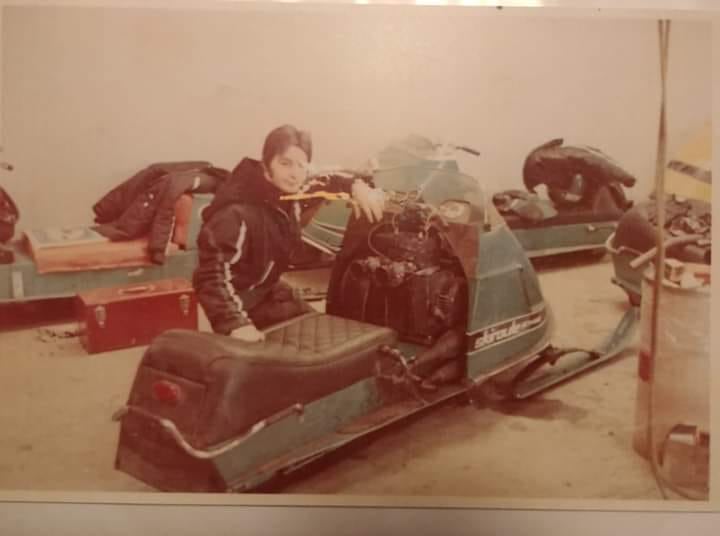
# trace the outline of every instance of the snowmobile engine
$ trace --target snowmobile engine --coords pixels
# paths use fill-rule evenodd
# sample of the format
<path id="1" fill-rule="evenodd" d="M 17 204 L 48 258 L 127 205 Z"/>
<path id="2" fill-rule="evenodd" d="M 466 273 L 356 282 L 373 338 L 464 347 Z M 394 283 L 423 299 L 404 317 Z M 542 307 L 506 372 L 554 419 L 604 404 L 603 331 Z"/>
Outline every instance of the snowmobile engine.
<path id="1" fill-rule="evenodd" d="M 462 273 L 445 251 L 439 233 L 416 211 L 411 216 L 400 221 L 378 224 L 368 238 L 368 247 L 370 254 L 355 259 L 349 266 L 342 280 L 342 303 L 346 304 L 345 311 L 353 318 L 365 322 L 392 327 L 407 341 L 430 344 L 447 331 L 463 322 L 466 315 L 466 283 Z"/>

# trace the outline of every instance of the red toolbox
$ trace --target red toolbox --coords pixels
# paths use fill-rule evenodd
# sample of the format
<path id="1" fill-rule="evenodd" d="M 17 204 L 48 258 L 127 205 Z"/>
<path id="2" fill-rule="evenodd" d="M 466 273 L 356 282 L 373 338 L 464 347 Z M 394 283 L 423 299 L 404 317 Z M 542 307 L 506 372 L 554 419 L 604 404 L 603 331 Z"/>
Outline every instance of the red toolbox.
<path id="1" fill-rule="evenodd" d="M 76 306 L 79 323 L 80 341 L 87 352 L 91 354 L 124 348 L 149 344 L 157 335 L 169 329 L 179 328 L 197 330 L 198 326 L 197 300 L 191 283 L 185 279 L 167 279 L 140 284 L 97 289 L 79 293 L 76 299 Z"/>

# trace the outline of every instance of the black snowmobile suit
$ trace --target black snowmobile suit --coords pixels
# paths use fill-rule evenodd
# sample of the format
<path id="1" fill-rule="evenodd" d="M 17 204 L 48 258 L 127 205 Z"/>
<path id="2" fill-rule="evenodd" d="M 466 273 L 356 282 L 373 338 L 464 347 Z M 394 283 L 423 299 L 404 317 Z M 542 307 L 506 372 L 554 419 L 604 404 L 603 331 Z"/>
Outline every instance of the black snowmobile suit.
<path id="1" fill-rule="evenodd" d="M 288 267 L 293 250 L 301 244 L 301 215 L 312 203 L 280 200 L 282 192 L 265 178 L 262 163 L 246 157 L 234 169 L 230 178 L 219 187 L 212 202 L 203 212 L 203 224 L 198 237 L 199 260 L 193 278 L 193 282 L 199 301 L 215 333 L 226 334 L 251 322 L 248 312 L 265 300 Z M 353 180 L 344 176 L 332 175 L 320 180 L 309 181 L 303 191 L 309 193 L 315 190 L 350 193 Z"/>

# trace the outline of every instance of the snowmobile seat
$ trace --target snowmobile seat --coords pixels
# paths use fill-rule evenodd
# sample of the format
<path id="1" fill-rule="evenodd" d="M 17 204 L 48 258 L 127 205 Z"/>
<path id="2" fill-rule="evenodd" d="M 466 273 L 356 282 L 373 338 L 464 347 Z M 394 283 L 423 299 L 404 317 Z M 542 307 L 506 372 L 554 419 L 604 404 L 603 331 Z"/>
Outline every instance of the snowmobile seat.
<path id="1" fill-rule="evenodd" d="M 507 224 L 512 229 L 532 229 L 564 225 L 587 224 L 619 220 L 624 211 L 617 203 L 612 194 L 607 188 L 601 188 L 595 198 L 590 203 L 583 203 L 573 206 L 555 207 L 555 214 L 542 218 L 529 218 L 510 210 L 502 210 L 501 213 Z M 528 203 L 533 204 L 531 197 L 527 196 Z M 504 192 L 500 192 L 497 196 L 499 201 Z M 528 209 L 529 214 L 534 212 Z M 512 196 L 513 191 L 508 191 Z M 541 204 L 544 201 L 536 201 Z"/>
<path id="2" fill-rule="evenodd" d="M 34 261 L 38 274 L 72 272 L 130 267 L 153 266 L 148 249 L 149 235 L 127 240 L 111 240 L 95 231 L 92 226 L 75 226 L 67 228 L 30 229 L 24 232 L 22 237 L 15 247 L 30 257 Z M 195 247 L 194 240 L 197 233 L 195 229 L 191 229 L 192 225 L 199 226 L 192 220 L 200 217 L 193 214 L 193 195 L 183 194 L 175 203 L 175 224 L 167 248 L 167 254 L 171 255 L 183 250 Z"/>
<path id="3" fill-rule="evenodd" d="M 184 428 L 189 441 L 200 448 L 215 444 L 243 432 L 258 422 L 297 403 L 306 404 L 329 395 L 373 375 L 375 362 L 381 345 L 393 345 L 398 335 L 391 329 L 327 314 L 308 313 L 269 328 L 264 342 L 248 343 L 221 335 L 185 330 L 169 330 L 155 339 L 142 358 L 128 404 L 154 410 L 161 409 L 153 399 L 152 384 L 163 378 L 178 385 L 190 385 L 204 395 L 187 397 L 188 402 L 195 400 L 195 407 L 184 407 L 185 416 L 178 424 L 180 429 Z"/>
<path id="4" fill-rule="evenodd" d="M 560 212 L 556 216 L 544 219 L 540 221 L 533 221 L 515 214 L 509 213 L 502 214 L 508 226 L 512 229 L 532 229 L 546 227 L 552 227 L 562 225 L 587 224 L 618 220 L 618 212 L 598 212 L 588 209 L 569 212 Z"/>

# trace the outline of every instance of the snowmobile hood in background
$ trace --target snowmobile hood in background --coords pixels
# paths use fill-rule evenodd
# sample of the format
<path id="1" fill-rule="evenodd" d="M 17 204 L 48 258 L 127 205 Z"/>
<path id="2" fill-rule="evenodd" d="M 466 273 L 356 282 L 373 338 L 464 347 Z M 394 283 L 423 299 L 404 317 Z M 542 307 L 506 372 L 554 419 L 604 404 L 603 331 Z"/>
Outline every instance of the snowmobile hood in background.
<path id="1" fill-rule="evenodd" d="M 533 193 L 538 185 L 543 184 L 563 190 L 567 190 L 576 174 L 581 174 L 584 178 L 593 182 L 602 183 L 618 182 L 627 187 L 632 187 L 637 180 L 610 157 L 598 149 L 587 146 L 574 146 L 564 145 L 563 138 L 556 138 L 534 149 L 526 158 L 523 168 L 523 178 L 525 187 Z"/>

